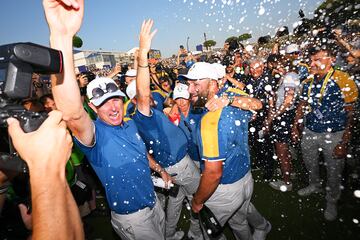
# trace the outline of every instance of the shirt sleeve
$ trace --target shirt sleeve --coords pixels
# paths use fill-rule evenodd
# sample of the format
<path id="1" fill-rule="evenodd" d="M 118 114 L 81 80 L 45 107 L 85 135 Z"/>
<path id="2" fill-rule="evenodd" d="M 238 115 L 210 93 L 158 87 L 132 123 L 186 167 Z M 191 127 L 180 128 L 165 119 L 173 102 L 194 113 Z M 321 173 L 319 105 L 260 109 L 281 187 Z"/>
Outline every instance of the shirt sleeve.
<path id="1" fill-rule="evenodd" d="M 95 124 L 93 124 L 94 128 L 94 139 L 95 137 L 94 143 L 90 146 L 88 146 L 84 144 L 74 136 L 73 139 L 74 142 L 76 146 L 80 149 L 82 153 L 84 153 L 88 160 L 92 163 L 97 165 L 101 164 L 100 162 L 96 162 L 94 155 L 96 150 L 99 134 L 98 129 L 97 129 Z"/>
<path id="2" fill-rule="evenodd" d="M 158 110 L 151 109 L 150 114 L 150 116 L 147 116 L 143 114 L 137 109 L 136 109 L 133 119 L 137 125 L 138 128 L 141 128 L 145 130 L 151 130 L 155 128 L 157 128 L 156 116 L 157 112 L 156 111 Z"/>

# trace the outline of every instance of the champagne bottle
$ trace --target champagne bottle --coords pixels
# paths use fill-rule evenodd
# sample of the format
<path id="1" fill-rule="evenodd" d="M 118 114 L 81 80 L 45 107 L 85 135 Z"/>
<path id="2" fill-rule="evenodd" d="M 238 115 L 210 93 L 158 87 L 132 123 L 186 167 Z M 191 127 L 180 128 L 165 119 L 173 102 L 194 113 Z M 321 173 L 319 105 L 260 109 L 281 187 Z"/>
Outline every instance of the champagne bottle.
<path id="1" fill-rule="evenodd" d="M 153 176 L 151 176 L 154 186 L 162 188 L 169 189 L 175 185 L 169 181 L 167 184 L 167 188 L 164 181 L 162 178 L 161 178 Z"/>
<path id="2" fill-rule="evenodd" d="M 204 204 L 202 208 L 198 214 L 194 213 L 191 208 L 191 204 L 189 200 L 190 199 L 185 198 L 185 204 L 186 208 L 190 211 L 194 218 L 199 219 L 201 223 L 202 227 L 210 238 L 213 238 L 218 236 L 222 233 L 222 229 L 221 225 L 211 210 Z"/>
<path id="3" fill-rule="evenodd" d="M 199 218 L 204 229 L 210 238 L 211 237 L 216 237 L 220 235 L 222 231 L 222 228 L 219 222 L 211 210 L 204 204 L 202 208 L 199 213 Z"/>

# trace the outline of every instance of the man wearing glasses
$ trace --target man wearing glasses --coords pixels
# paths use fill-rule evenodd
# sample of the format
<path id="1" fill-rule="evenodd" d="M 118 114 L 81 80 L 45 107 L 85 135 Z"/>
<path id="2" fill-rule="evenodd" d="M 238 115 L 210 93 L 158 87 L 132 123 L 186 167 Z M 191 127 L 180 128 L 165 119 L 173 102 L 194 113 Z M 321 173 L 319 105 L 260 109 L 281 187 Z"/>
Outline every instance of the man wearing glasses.
<path id="1" fill-rule="evenodd" d="M 290 44 L 285 47 L 285 56 L 288 61 L 289 67 L 291 71 L 295 71 L 298 75 L 299 73 L 300 81 L 301 81 L 305 80 L 309 75 L 309 67 L 302 61 L 303 59 L 302 53 L 298 45 L 296 44 Z"/>
<path id="2" fill-rule="evenodd" d="M 44 0 L 43 4 L 50 31 L 50 46 L 63 52 L 64 70 L 62 74 L 52 75 L 52 88 L 54 99 L 59 110 L 63 112 L 63 118 L 75 137 L 75 142 L 86 155 L 105 189 L 107 199 L 111 212 L 111 223 L 118 235 L 123 239 L 164 239 L 164 213 L 156 197 L 150 174 L 149 164 L 156 171 L 161 172 L 163 176 L 167 176 L 161 167 L 155 164 L 147 155 L 145 145 L 138 133 L 137 127 L 133 121 L 123 122 L 123 98 L 125 94 L 120 91 L 113 80 L 106 78 L 99 78 L 92 81 L 87 88 L 87 94 L 90 100 L 89 106 L 97 113 L 98 118 L 93 122 L 83 108 L 74 70 L 72 46 L 72 38 L 80 28 L 84 10 L 84 0 L 61 1 L 55 0 Z"/>

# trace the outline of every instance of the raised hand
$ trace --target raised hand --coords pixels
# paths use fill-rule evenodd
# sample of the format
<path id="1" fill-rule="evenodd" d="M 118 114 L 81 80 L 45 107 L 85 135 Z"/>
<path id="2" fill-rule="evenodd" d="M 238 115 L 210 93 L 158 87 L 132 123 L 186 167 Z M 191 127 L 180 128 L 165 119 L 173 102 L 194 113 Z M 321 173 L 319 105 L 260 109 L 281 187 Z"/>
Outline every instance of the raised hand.
<path id="1" fill-rule="evenodd" d="M 205 106 L 209 111 L 213 112 L 223 108 L 229 104 L 229 99 L 226 97 L 214 97 L 207 102 Z"/>
<path id="2" fill-rule="evenodd" d="M 150 19 L 143 22 L 141 27 L 140 36 L 139 51 L 142 52 L 148 52 L 150 49 L 152 40 L 155 35 L 157 31 L 157 30 L 152 31 L 153 23 L 154 23 L 153 20 Z"/>
<path id="3" fill-rule="evenodd" d="M 51 35 L 64 37 L 66 36 L 71 37 L 75 35 L 79 30 L 82 22 L 84 11 L 84 0 L 43 0 L 43 5 L 47 22 L 48 23 Z"/>

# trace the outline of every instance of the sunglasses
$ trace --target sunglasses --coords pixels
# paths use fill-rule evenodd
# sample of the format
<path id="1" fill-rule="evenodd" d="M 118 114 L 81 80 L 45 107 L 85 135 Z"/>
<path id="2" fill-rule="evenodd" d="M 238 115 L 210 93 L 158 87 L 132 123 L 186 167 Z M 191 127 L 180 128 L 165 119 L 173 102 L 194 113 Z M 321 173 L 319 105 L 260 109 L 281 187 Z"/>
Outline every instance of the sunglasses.
<path id="1" fill-rule="evenodd" d="M 105 92 L 102 88 L 98 87 L 100 88 L 94 88 L 92 91 L 92 96 L 93 96 L 90 100 L 99 98 L 103 96 L 104 94 L 108 93 L 112 93 L 118 91 L 119 89 L 117 85 L 113 83 L 109 83 L 107 84 L 106 85 L 106 90 Z"/>

